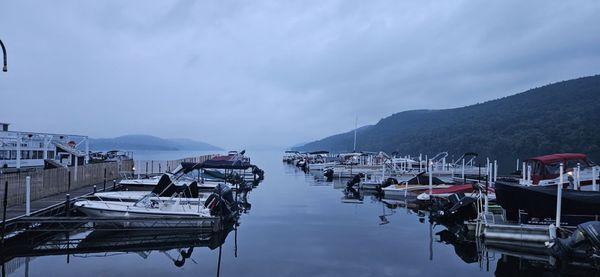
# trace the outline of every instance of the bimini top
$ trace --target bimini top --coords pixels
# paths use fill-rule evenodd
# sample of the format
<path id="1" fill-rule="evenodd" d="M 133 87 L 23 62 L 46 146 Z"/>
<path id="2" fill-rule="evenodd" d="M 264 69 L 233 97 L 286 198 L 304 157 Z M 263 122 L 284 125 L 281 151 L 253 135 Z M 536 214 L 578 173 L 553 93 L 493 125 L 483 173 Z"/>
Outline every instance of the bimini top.
<path id="1" fill-rule="evenodd" d="M 587 155 L 579 153 L 562 153 L 560 154 L 554 154 L 536 157 L 528 159 L 529 161 L 533 160 L 538 161 L 544 164 L 550 164 L 558 162 L 564 162 L 570 160 L 587 160 Z"/>

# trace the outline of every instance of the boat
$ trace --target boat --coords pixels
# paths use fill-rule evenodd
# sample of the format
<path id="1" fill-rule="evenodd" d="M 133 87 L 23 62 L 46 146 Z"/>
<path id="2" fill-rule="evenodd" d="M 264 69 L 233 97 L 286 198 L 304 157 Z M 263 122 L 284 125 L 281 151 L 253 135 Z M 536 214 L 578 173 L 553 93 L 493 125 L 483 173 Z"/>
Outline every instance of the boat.
<path id="1" fill-rule="evenodd" d="M 219 185 L 209 197 L 205 201 L 193 203 L 188 201 L 189 197 L 174 197 L 167 200 L 157 198 L 157 194 L 152 192 L 135 202 L 92 200 L 81 200 L 74 203 L 75 208 L 90 217 L 110 217 L 141 218 L 167 218 L 171 217 L 187 219 L 210 218 L 216 216 L 230 217 L 237 213 L 237 205 L 234 200 L 231 188 L 224 185 Z"/>
<path id="2" fill-rule="evenodd" d="M 174 174 L 168 173 L 163 173 L 165 174 L 149 177 L 151 178 L 127 179 L 123 179 L 118 183 L 123 190 L 146 191 L 152 191 L 159 182 L 163 176 L 168 176 L 172 181 L 176 187 L 183 187 L 191 184 L 192 183 L 197 183 L 198 190 L 210 190 L 214 189 L 217 185 L 222 184 L 228 184 L 223 180 L 209 180 L 202 178 L 195 178 L 187 176 L 179 176 L 179 177 Z"/>
<path id="3" fill-rule="evenodd" d="M 557 191 L 557 186 L 525 186 L 513 183 L 498 180 L 495 184 L 496 201 L 506 212 L 506 216 L 508 220 L 517 221 L 519 218 L 519 210 L 525 211 L 529 217 L 543 219 L 556 217 Z M 596 191 L 585 191 L 563 188 L 561 208 L 562 214 L 561 218 L 571 220 L 561 220 L 566 223 L 580 223 L 581 220 L 590 219 L 595 219 L 600 217 L 600 192 Z"/>
<path id="4" fill-rule="evenodd" d="M 417 195 L 424 191 L 429 189 L 430 177 L 424 172 L 422 172 L 405 181 L 401 181 L 397 184 L 390 185 L 381 189 L 383 193 L 386 198 L 399 197 L 403 197 L 406 195 L 411 194 L 411 196 Z M 440 179 L 432 176 L 431 181 L 431 187 L 436 188 L 447 188 L 453 185 Z"/>
<path id="5" fill-rule="evenodd" d="M 592 184 L 594 180 L 599 181 L 598 173 L 600 173 L 600 167 L 588 159 L 587 155 L 579 153 L 561 153 L 529 158 L 524 163 L 521 180 L 518 180 L 519 184 L 527 186 L 535 185 L 536 186 L 556 186 L 559 182 L 560 164 L 562 163 L 568 178 L 564 179 L 562 184 L 571 185 L 575 188 Z"/>
<path id="6" fill-rule="evenodd" d="M 462 184 L 458 185 L 454 185 L 447 187 L 442 188 L 438 187 L 432 189 L 431 192 L 428 190 L 417 196 L 417 200 L 425 201 L 429 201 L 432 197 L 443 198 L 447 198 L 452 195 L 457 193 L 468 194 L 473 194 L 478 193 L 480 189 L 477 186 L 479 185 L 467 184 Z M 488 200 L 495 200 L 495 194 L 493 188 L 488 188 Z"/>
<path id="7" fill-rule="evenodd" d="M 199 193 L 199 187 L 197 181 L 192 181 L 189 185 L 176 182 L 174 182 L 169 174 L 163 174 L 158 183 L 153 187 L 152 191 L 134 191 L 124 190 L 120 191 L 98 192 L 87 198 L 93 200 L 131 202 L 137 202 L 149 194 L 153 194 L 150 200 L 161 200 L 165 201 L 177 197 L 185 198 L 184 202 L 188 202 L 197 204 L 204 202 L 210 193 Z"/>

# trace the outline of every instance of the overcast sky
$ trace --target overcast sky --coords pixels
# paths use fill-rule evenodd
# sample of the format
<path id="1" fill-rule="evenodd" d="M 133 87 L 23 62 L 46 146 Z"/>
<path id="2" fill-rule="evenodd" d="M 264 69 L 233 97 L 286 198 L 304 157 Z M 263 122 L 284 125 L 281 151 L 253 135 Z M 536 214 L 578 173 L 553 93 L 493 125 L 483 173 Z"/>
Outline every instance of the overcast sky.
<path id="1" fill-rule="evenodd" d="M 412 1 L 146 1 L 42 1 L 19 1 L 0 2 L 0 37 L 8 48 L 9 73 L 0 73 L 0 121 L 9 121 L 15 130 L 85 134 L 94 137 L 110 137 L 128 134 L 147 134 L 165 137 L 187 137 L 229 148 L 287 146 L 353 129 L 356 114 L 360 125 L 371 124 L 393 113 L 410 109 L 458 107 L 509 95 L 552 82 L 600 73 L 600 1 Z"/>

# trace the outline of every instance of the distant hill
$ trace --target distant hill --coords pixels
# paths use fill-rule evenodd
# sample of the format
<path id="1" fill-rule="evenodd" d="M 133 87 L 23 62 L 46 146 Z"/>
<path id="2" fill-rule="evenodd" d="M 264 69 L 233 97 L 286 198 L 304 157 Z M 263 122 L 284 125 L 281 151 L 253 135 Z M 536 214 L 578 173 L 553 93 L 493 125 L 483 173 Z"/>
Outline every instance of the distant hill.
<path id="1" fill-rule="evenodd" d="M 600 74 L 551 84 L 499 99 L 464 107 L 440 110 L 414 110 L 397 113 L 380 120 L 377 124 L 360 128 L 357 133 L 357 148 L 361 150 L 394 152 L 413 155 L 421 153 L 430 155 L 446 150 L 455 157 L 465 152 L 472 151 L 479 153 L 483 157 L 497 158 L 502 165 L 511 169 L 515 167 L 515 159 L 560 152 L 579 152 L 588 154 L 595 162 L 600 162 Z M 303 151 L 326 150 L 339 152 L 352 150 L 353 140 L 353 130 L 312 142 L 295 149 Z"/>
<path id="2" fill-rule="evenodd" d="M 90 148 L 96 150 L 122 149 L 123 150 L 160 150 L 164 151 L 179 150 L 223 150 L 216 146 L 203 142 L 187 139 L 175 138 L 177 139 L 165 139 L 153 136 L 145 135 L 126 135 L 113 138 L 106 138 L 90 139 Z"/>

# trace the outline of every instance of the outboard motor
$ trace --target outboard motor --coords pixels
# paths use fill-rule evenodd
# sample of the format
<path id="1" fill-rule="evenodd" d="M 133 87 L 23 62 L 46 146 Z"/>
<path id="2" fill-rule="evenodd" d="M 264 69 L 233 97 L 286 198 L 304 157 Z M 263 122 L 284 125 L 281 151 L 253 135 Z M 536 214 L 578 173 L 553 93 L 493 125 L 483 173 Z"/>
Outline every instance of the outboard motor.
<path id="1" fill-rule="evenodd" d="M 252 173 L 258 177 L 257 180 L 262 181 L 264 178 L 264 171 L 256 166 L 253 166 L 252 169 Z"/>
<path id="2" fill-rule="evenodd" d="M 567 259 L 575 257 L 575 250 L 582 250 L 585 256 L 589 257 L 600 254 L 600 221 L 590 221 L 579 225 L 572 235 L 564 239 L 558 238 L 554 240 L 554 243 L 551 247 L 551 253 L 558 258 Z"/>
<path id="3" fill-rule="evenodd" d="M 234 214 L 237 210 L 237 206 L 233 196 L 233 190 L 228 186 L 224 184 L 218 184 L 214 189 L 213 193 L 208 197 L 204 205 L 205 207 L 209 209 L 212 216 L 221 216 L 225 218 L 228 218 Z"/>
<path id="4" fill-rule="evenodd" d="M 326 178 L 328 182 L 331 182 L 332 181 L 334 172 L 333 169 L 329 168 L 330 169 L 325 170 L 323 174 Z"/>
<path id="5" fill-rule="evenodd" d="M 462 193 L 456 193 L 451 195 L 446 199 L 434 197 L 432 200 L 430 209 L 431 213 L 431 216 L 434 220 L 445 221 L 473 219 L 477 217 L 477 211 L 475 205 L 477 199 L 472 197 L 466 196 Z"/>
<path id="6" fill-rule="evenodd" d="M 358 185 L 361 181 L 362 177 L 363 179 L 365 175 L 362 173 L 360 173 L 356 175 L 351 180 L 347 182 L 346 186 L 349 188 L 354 187 L 352 186 Z"/>
<path id="7" fill-rule="evenodd" d="M 397 179 L 393 178 L 389 177 L 391 178 L 388 178 L 382 183 L 381 188 L 383 188 L 387 187 L 391 185 L 395 185 L 399 183 L 398 182 Z"/>

